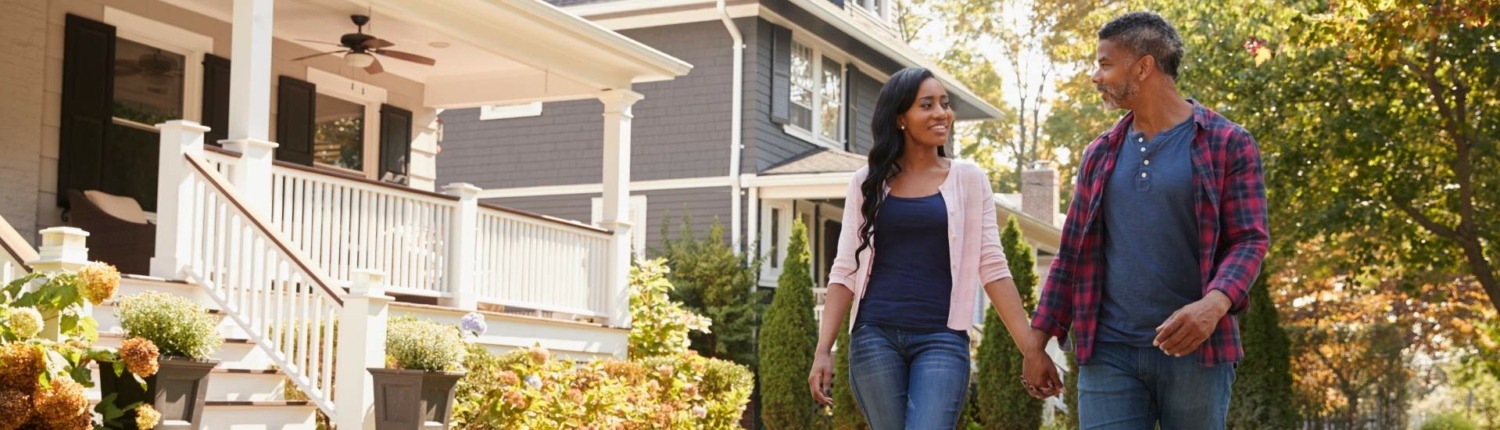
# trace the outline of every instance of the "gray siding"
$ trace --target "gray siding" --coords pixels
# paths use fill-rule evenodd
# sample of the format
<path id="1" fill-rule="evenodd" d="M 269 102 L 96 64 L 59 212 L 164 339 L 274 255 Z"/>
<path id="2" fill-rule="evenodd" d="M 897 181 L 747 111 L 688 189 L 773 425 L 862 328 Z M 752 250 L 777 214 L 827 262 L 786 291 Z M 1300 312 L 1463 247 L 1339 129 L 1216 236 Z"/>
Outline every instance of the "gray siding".
<path id="1" fill-rule="evenodd" d="M 700 238 L 706 238 L 710 226 L 716 216 L 726 228 L 726 241 L 728 237 L 730 206 L 729 187 L 647 191 L 631 193 L 635 195 L 645 195 L 647 199 L 647 219 L 645 225 L 637 224 L 637 231 L 645 230 L 648 249 L 659 246 L 661 239 L 660 231 L 664 219 L 670 217 L 670 234 L 675 238 L 684 212 L 691 215 L 695 235 Z M 570 195 L 498 199 L 488 199 L 484 202 L 530 212 L 583 222 L 591 222 L 591 200 L 600 194 L 574 194 Z"/>
<path id="2" fill-rule="evenodd" d="M 849 134 L 853 137 L 850 142 L 850 152 L 861 155 L 868 155 L 869 151 L 873 146 L 873 136 L 871 127 L 872 117 L 876 101 L 883 86 L 883 83 L 864 73 L 856 71 L 850 82 L 853 92 L 854 99 L 850 103 L 854 121 Z"/>
<path id="3" fill-rule="evenodd" d="M 732 62 L 731 39 L 720 21 L 621 31 L 622 34 L 694 65 L 690 74 L 667 82 L 637 84 L 634 89 L 646 97 L 633 108 L 632 141 L 632 179 L 638 181 L 727 175 L 730 132 Z M 596 183 L 601 182 L 603 107 L 597 99 L 544 104 L 541 117 L 480 121 L 477 109 L 446 110 L 442 115 L 445 129 L 442 155 L 438 155 L 438 183 L 469 182 L 484 188 L 499 188 Z M 751 20 L 741 20 L 747 28 Z"/>

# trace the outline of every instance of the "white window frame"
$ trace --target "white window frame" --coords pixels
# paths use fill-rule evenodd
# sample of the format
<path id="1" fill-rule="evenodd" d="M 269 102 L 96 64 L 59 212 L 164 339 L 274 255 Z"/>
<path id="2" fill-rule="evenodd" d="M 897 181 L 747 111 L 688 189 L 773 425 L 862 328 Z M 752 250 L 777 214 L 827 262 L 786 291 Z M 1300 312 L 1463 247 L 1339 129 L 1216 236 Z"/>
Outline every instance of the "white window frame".
<path id="1" fill-rule="evenodd" d="M 866 14 L 873 20 L 887 26 L 893 26 L 895 21 L 891 18 L 894 16 L 893 5 L 894 0 L 848 0 L 855 5 L 854 9 Z M 878 8 L 873 5 L 877 1 L 883 2 Z"/>
<path id="2" fill-rule="evenodd" d="M 820 204 L 818 212 L 818 233 L 816 240 L 817 246 L 815 253 L 813 272 L 815 279 L 821 280 L 823 285 L 814 285 L 820 287 L 826 287 L 828 274 L 823 271 L 829 270 L 836 256 L 825 252 L 827 243 L 823 243 L 826 231 L 822 228 L 828 222 L 842 223 L 844 209 L 837 206 L 826 204 Z"/>
<path id="3" fill-rule="evenodd" d="M 774 288 L 783 270 L 781 267 L 774 267 L 770 260 L 774 260 L 778 266 L 785 260 L 788 241 L 793 220 L 791 200 L 761 200 L 760 205 L 761 209 L 760 224 L 760 241 L 761 245 L 757 251 L 763 257 L 769 259 L 761 265 L 761 286 Z M 777 215 L 779 226 L 774 238 L 772 234 L 772 209 L 779 210 Z M 775 255 L 767 255 L 774 247 Z"/>
<path id="4" fill-rule="evenodd" d="M 388 101 L 388 93 L 386 89 L 313 68 L 307 67 L 307 82 L 314 84 L 318 94 L 326 95 L 364 106 L 365 110 L 363 137 L 363 171 L 358 171 L 314 162 L 313 167 L 324 169 L 354 173 L 373 180 L 378 176 L 379 168 L 380 106 Z"/>
<path id="5" fill-rule="evenodd" d="M 125 39 L 184 56 L 183 85 L 183 119 L 201 123 L 203 74 L 203 61 L 206 54 L 213 51 L 214 42 L 213 38 L 111 7 L 106 6 L 104 12 L 104 22 L 116 28 L 116 38 Z M 156 124 L 143 124 L 149 128 Z M 124 125 L 132 126 L 137 124 L 131 123 Z"/>
<path id="6" fill-rule="evenodd" d="M 628 216 L 633 225 L 630 230 L 632 248 L 632 253 L 639 256 L 644 255 L 646 248 L 646 239 L 649 226 L 648 217 L 648 199 L 646 195 L 632 195 L 628 200 Z M 592 197 L 591 202 L 591 223 L 597 227 L 602 221 L 603 217 L 603 197 Z"/>
<path id="7" fill-rule="evenodd" d="M 786 133 L 817 145 L 837 150 L 844 150 L 847 138 L 846 131 L 842 125 L 847 123 L 848 108 L 846 100 L 840 100 L 839 118 L 836 138 L 830 139 L 822 136 L 822 127 L 820 115 L 823 98 L 821 87 L 823 76 L 823 59 L 826 58 L 840 65 L 840 97 L 845 99 L 849 86 L 847 69 L 850 62 L 847 56 L 826 48 L 824 44 L 813 42 L 808 39 L 799 37 L 794 33 L 793 42 L 793 52 L 797 52 L 795 46 L 800 45 L 808 49 L 812 56 L 810 60 L 814 82 L 812 92 L 811 127 L 806 129 L 788 122 L 783 128 Z"/>
<path id="8" fill-rule="evenodd" d="M 543 111 L 543 102 L 533 102 L 531 103 L 505 105 L 491 105 L 481 106 L 480 111 L 480 121 L 520 118 L 541 116 Z"/>

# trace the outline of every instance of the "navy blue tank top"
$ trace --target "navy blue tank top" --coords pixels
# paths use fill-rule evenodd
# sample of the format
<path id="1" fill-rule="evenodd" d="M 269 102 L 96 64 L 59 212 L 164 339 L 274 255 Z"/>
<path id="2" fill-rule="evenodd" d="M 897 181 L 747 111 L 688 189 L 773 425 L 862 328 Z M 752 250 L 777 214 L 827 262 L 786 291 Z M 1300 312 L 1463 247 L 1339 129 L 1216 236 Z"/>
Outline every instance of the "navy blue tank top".
<path id="1" fill-rule="evenodd" d="M 952 273 L 950 266 L 947 211 L 943 196 L 939 193 L 927 197 L 907 198 L 887 195 L 875 220 L 876 250 L 867 291 L 861 301 L 856 326 L 870 324 L 921 332 L 948 331 L 947 322 L 951 305 Z"/>

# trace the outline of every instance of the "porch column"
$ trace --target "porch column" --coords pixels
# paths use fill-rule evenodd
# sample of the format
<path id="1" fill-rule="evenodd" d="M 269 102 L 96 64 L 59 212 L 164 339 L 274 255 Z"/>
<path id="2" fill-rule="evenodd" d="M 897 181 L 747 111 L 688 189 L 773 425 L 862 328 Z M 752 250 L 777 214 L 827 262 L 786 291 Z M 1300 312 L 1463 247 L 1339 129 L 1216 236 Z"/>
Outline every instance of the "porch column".
<path id="1" fill-rule="evenodd" d="M 452 183 L 443 188 L 446 194 L 457 197 L 459 201 L 458 207 L 451 215 L 448 241 L 449 245 L 447 269 L 445 276 L 450 297 L 443 300 L 444 304 L 448 306 L 471 311 L 477 310 L 478 292 L 474 274 L 476 266 L 477 248 L 478 194 L 482 189 L 468 183 Z"/>
<path id="2" fill-rule="evenodd" d="M 223 146 L 227 149 L 240 152 L 242 156 L 230 171 L 229 180 L 245 199 L 246 204 L 264 214 L 269 213 L 271 196 L 270 178 L 271 164 L 277 144 L 269 141 L 269 110 L 272 78 L 271 69 L 273 0 L 233 0 L 232 49 L 229 128 Z"/>
<path id="3" fill-rule="evenodd" d="M 608 319 L 610 325 L 616 327 L 629 327 L 631 318 L 629 307 L 629 273 L 631 262 L 631 230 L 634 222 L 629 219 L 628 204 L 629 200 L 631 137 L 632 105 L 643 98 L 641 94 L 625 89 L 616 89 L 601 94 L 599 98 L 604 104 L 603 188 L 601 226 L 614 231 L 610 245 L 606 291 L 609 298 Z"/>
<path id="4" fill-rule="evenodd" d="M 155 240 L 155 254 L 151 260 L 150 275 L 166 279 L 181 279 L 181 270 L 190 262 L 191 230 L 195 194 L 190 177 L 195 174 L 184 158 L 184 154 L 191 154 L 202 158 L 204 134 L 208 128 L 189 121 L 173 120 L 156 126 L 160 131 L 157 225 Z"/>
<path id="5" fill-rule="evenodd" d="M 395 300 L 384 292 L 384 272 L 356 268 L 351 274 L 353 279 L 338 321 L 338 330 L 346 335 L 338 336 L 338 355 L 334 393 L 336 416 L 332 418 L 339 429 L 374 429 L 374 407 L 375 393 L 373 379 L 366 368 L 384 368 L 385 344 L 389 313 L 388 304 Z"/>

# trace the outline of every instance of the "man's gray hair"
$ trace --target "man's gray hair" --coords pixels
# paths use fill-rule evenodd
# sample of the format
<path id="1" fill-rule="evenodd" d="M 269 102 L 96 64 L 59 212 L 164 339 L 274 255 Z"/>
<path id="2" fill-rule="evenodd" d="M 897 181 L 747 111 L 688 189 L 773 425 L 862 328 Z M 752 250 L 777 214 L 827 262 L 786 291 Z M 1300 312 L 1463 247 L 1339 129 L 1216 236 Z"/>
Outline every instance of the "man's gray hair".
<path id="1" fill-rule="evenodd" d="M 1178 74 L 1177 70 L 1185 53 L 1182 40 L 1173 26 L 1157 13 L 1145 11 L 1129 12 L 1109 22 L 1098 32 L 1099 40 L 1109 40 L 1124 47 L 1139 56 L 1149 55 L 1154 58 L 1159 70 L 1176 80 Z"/>

